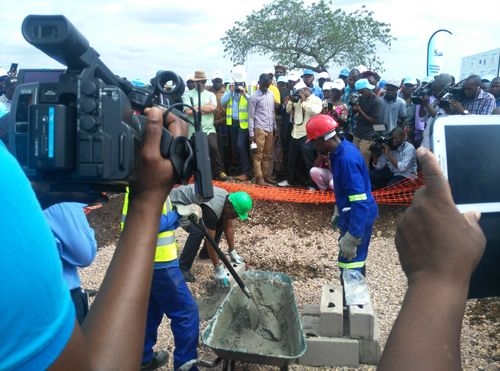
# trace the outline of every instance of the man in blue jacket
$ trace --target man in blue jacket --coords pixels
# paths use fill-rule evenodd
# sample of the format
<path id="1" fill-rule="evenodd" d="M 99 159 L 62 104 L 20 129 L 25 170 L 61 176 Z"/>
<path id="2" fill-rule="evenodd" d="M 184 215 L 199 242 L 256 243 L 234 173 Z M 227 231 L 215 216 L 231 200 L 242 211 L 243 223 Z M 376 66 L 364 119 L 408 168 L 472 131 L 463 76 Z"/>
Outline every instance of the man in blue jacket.
<path id="1" fill-rule="evenodd" d="M 329 156 L 335 187 L 334 191 L 336 203 L 340 214 L 338 224 L 340 230 L 338 266 L 342 269 L 356 269 L 365 274 L 365 265 L 374 222 L 378 215 L 378 207 L 371 193 L 369 173 L 364 160 L 359 150 L 350 142 L 339 137 L 336 131 L 338 124 L 331 116 L 320 114 L 310 118 L 306 128 L 308 141 L 313 141 L 316 150 L 320 153 Z"/>
<path id="2" fill-rule="evenodd" d="M 58 252 L 62 262 L 63 270 L 63 275 L 68 285 L 75 308 L 78 323 L 82 324 L 84 319 L 88 312 L 89 306 L 87 293 L 82 290 L 78 270 L 79 267 L 87 267 L 92 263 L 96 255 L 97 247 L 94 230 L 90 226 L 84 211 L 85 204 L 77 202 L 61 202 L 44 209 L 44 214 L 54 235 L 55 240 Z"/>

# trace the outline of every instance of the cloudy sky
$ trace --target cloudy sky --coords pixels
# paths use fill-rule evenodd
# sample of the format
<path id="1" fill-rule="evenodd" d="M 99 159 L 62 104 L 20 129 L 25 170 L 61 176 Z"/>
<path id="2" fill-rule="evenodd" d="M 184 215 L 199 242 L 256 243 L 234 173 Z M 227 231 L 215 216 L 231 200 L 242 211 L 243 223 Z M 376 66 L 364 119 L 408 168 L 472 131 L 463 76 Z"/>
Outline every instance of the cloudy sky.
<path id="1" fill-rule="evenodd" d="M 220 39 L 236 20 L 242 20 L 253 10 L 257 10 L 272 0 L 216 0 L 210 1 L 138 0 L 49 0 L 45 1 L 22 0 L 0 13 L 0 27 L 2 38 L 2 52 L 0 56 L 0 66 L 7 69 L 11 62 L 18 62 L 20 68 L 62 68 L 59 64 L 25 41 L 21 33 L 21 24 L 27 14 L 64 14 L 89 41 L 91 46 L 101 55 L 101 59 L 113 73 L 132 79 L 150 80 L 157 70 L 172 70 L 183 77 L 197 69 L 205 70 L 209 75 L 218 70 L 228 77 L 232 64 L 223 54 L 223 48 Z M 393 36 L 397 38 L 390 49 L 385 47 L 378 52 L 384 63 L 384 78 L 400 78 L 404 76 L 424 77 L 426 73 L 427 45 L 430 36 L 438 29 L 446 29 L 453 33 L 452 37 L 442 33 L 446 39 L 442 71 L 452 73 L 459 78 L 461 57 L 500 48 L 500 33 L 498 23 L 500 4 L 499 0 L 483 0 L 475 10 L 470 2 L 466 7 L 454 1 L 422 0 L 415 1 L 377 0 L 355 1 L 351 0 L 334 1 L 334 7 L 350 12 L 359 9 L 363 5 L 374 12 L 374 19 L 391 24 Z M 246 64 L 249 80 L 256 80 L 261 72 L 273 65 L 267 58 L 253 55 Z M 342 66 L 332 66 L 329 73 L 336 76 Z"/>

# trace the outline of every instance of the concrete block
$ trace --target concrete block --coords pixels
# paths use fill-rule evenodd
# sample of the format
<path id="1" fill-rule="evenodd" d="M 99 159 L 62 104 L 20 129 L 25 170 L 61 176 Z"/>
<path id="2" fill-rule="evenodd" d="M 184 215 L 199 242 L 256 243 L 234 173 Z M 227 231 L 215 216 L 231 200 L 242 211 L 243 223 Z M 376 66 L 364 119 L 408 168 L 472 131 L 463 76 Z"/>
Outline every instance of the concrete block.
<path id="1" fill-rule="evenodd" d="M 307 348 L 306 352 L 298 361 L 299 364 L 310 366 L 347 367 L 359 367 L 359 340 L 337 337 L 328 338 L 326 337 L 310 337 L 306 338 Z"/>
<path id="2" fill-rule="evenodd" d="M 229 283 L 229 287 L 227 288 L 221 288 L 217 287 L 216 290 L 218 292 L 229 292 L 230 288 L 235 285 L 237 285 L 236 281 L 232 276 L 227 268 L 225 267 L 227 278 L 228 276 Z M 232 266 L 240 277 L 246 271 L 246 267 L 245 263 L 238 264 L 236 263 L 231 262 Z M 227 256 L 227 257 L 229 261 L 229 256 Z"/>
<path id="3" fill-rule="evenodd" d="M 351 338 L 358 339 L 364 339 L 373 340 L 375 332 L 375 323 L 378 322 L 372 306 L 370 302 L 369 304 L 365 305 L 353 305 L 348 307 L 349 335 Z"/>
<path id="4" fill-rule="evenodd" d="M 372 340 L 364 339 L 359 339 L 360 349 L 360 363 L 378 365 L 381 356 L 380 333 L 380 329 L 377 321 L 376 320 L 375 325 L 374 335 Z"/>
<path id="5" fill-rule="evenodd" d="M 331 285 L 323 285 L 322 290 L 320 309 L 320 325 L 321 335 L 327 337 L 343 337 L 343 304 L 342 289 L 343 288 Z"/>
<path id="6" fill-rule="evenodd" d="M 302 311 L 302 315 L 315 316 L 320 316 L 320 306 L 316 304 L 305 304 L 303 307 Z"/>
<path id="7" fill-rule="evenodd" d="M 320 317 L 316 316 L 302 315 L 301 318 L 302 327 L 303 331 L 305 337 L 318 337 L 321 335 L 320 332 Z"/>

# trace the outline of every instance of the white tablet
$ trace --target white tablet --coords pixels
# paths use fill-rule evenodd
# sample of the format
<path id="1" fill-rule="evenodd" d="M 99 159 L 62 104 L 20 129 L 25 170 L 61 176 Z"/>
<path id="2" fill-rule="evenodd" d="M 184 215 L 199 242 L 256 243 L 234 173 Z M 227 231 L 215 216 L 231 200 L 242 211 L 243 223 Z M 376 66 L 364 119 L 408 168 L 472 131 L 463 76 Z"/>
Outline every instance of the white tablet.
<path id="1" fill-rule="evenodd" d="M 461 212 L 472 211 L 478 211 L 484 213 L 500 211 L 500 115 L 451 115 L 437 118 L 434 123 L 432 138 L 433 151 L 437 158 L 445 176 L 449 181 L 454 201 Z"/>

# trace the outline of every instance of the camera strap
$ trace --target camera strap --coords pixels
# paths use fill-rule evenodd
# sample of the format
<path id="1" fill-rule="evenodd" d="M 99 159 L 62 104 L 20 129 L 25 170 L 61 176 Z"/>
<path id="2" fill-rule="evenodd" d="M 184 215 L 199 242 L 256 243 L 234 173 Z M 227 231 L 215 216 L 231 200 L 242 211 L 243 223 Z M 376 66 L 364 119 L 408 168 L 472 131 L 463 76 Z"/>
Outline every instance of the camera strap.
<path id="1" fill-rule="evenodd" d="M 181 182 L 187 182 L 190 178 L 194 171 L 195 166 L 195 162 L 194 153 L 191 143 L 187 137 L 180 136 L 175 138 L 172 142 L 169 152 L 169 157 L 173 165 L 176 174 Z"/>

